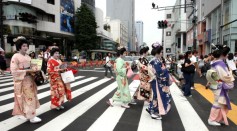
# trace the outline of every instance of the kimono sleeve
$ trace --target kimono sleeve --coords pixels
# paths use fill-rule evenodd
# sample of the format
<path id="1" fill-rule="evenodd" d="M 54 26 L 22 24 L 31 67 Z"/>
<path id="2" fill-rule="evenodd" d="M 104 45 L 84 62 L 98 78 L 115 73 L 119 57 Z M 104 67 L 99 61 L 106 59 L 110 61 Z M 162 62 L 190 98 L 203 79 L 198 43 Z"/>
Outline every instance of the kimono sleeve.
<path id="1" fill-rule="evenodd" d="M 153 81 L 153 79 L 154 81 L 156 77 L 155 73 L 155 70 L 153 68 L 151 64 L 148 64 L 148 74 L 150 78 L 149 82 Z"/>
<path id="2" fill-rule="evenodd" d="M 47 64 L 47 69 L 49 74 L 53 74 L 59 71 L 55 69 L 56 64 L 53 60 L 49 60 Z"/>
<path id="3" fill-rule="evenodd" d="M 227 69 L 226 70 L 219 66 L 217 66 L 216 69 L 221 80 L 228 83 L 231 82 L 233 82 L 235 80 L 231 72 Z M 226 72 L 229 71 L 229 73 Z"/>
<path id="4" fill-rule="evenodd" d="M 11 60 L 10 69 L 12 74 L 15 81 L 19 81 L 23 80 L 26 74 L 26 70 L 20 70 L 18 57 L 15 55 L 14 55 Z"/>
<path id="5" fill-rule="evenodd" d="M 119 75 L 123 77 L 127 76 L 126 75 L 126 68 L 124 68 L 124 61 L 120 60 L 119 59 L 116 63 L 116 68 L 118 75 Z"/>

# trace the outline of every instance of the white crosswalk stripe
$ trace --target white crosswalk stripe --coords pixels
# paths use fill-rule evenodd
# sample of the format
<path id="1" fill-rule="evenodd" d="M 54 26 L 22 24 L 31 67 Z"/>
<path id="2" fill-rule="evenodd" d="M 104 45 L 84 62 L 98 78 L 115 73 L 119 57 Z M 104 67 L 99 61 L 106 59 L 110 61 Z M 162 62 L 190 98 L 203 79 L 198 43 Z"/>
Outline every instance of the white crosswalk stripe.
<path id="1" fill-rule="evenodd" d="M 15 97 L 14 96 L 13 90 L 12 88 L 12 93 L 7 94 L 2 96 L 1 97 L 0 101 L 1 101 Z M 49 83 L 41 86 L 39 86 L 37 87 L 38 91 L 43 90 L 41 89 L 49 88 L 50 84 L 49 86 Z M 83 76 L 79 76 L 74 78 L 77 79 L 75 80 L 85 77 Z M 40 97 L 38 93 L 38 97 L 40 100 L 39 96 Z M 10 87 L 13 88 L 15 87 Z M 9 88 L 8 86 L 7 88 Z"/>
<path id="2" fill-rule="evenodd" d="M 80 84 L 82 84 L 90 81 L 96 79 L 96 77 L 92 77 L 78 82 L 75 82 L 71 84 L 71 88 L 73 88 Z M 13 106 L 15 104 L 13 103 L 13 102 L 0 107 L 0 113 L 10 110 Z M 45 92 L 38 94 L 38 99 L 41 99 L 46 97 L 50 95 L 50 92 L 48 91 L 46 92 Z"/>
<path id="3" fill-rule="evenodd" d="M 0 80 L 9 78 L 13 78 L 14 77 L 10 75 L 8 76 L 2 76 L 1 75 Z"/>
<path id="4" fill-rule="evenodd" d="M 96 106 L 98 106 L 98 103 L 103 99 L 113 97 L 110 95 L 116 89 L 117 85 L 116 81 L 112 81 L 111 79 L 106 79 L 97 77 L 77 76 L 75 82 L 71 83 L 71 86 L 73 90 L 72 93 L 73 98 L 80 97 L 89 93 L 91 94 L 76 103 L 69 109 L 59 115 L 55 115 L 51 118 L 46 118 L 48 117 L 43 114 L 51 112 L 50 105 L 50 100 L 46 102 L 41 104 L 40 108 L 37 111 L 37 115 L 44 120 L 48 121 L 40 125 L 34 125 L 36 126 L 33 130 L 39 131 L 52 130 L 61 130 L 70 129 L 72 123 L 76 122 L 78 118 L 82 117 L 87 111 Z M 121 121 L 122 118 L 126 117 L 126 110 L 134 110 L 134 107 L 141 109 L 139 112 L 136 112 L 138 116 L 137 123 L 134 124 L 138 127 L 134 130 L 142 131 L 155 130 L 160 131 L 164 130 L 163 121 L 151 119 L 150 115 L 145 110 L 148 106 L 148 102 L 140 102 L 143 106 L 137 107 L 140 105 L 132 105 L 130 109 L 121 108 L 121 103 L 115 102 L 114 107 L 110 107 L 106 104 L 106 100 L 103 103 L 105 107 L 96 119 L 94 118 L 90 121 L 90 125 L 85 130 L 91 131 L 98 130 L 109 131 L 114 130 Z M 179 118 L 182 124 L 183 130 L 190 130 L 195 131 L 198 129 L 202 131 L 207 131 L 208 129 L 197 113 L 186 98 L 182 96 L 181 92 L 174 83 L 170 88 L 174 103 L 178 113 Z M 4 114 L 5 118 L 3 119 L 0 118 L 0 123 L 1 131 L 5 131 L 13 129 L 25 130 L 28 124 L 26 120 L 22 120 L 18 119 L 14 116 L 10 116 L 9 111 L 13 109 L 13 101 L 14 93 L 12 92 L 10 93 L 5 91 L 13 91 L 14 87 L 10 84 L 6 87 L 0 88 L 0 93 L 3 93 L 0 97 L 0 105 L 3 101 L 5 103 L 0 106 L 0 114 Z M 37 89 L 42 91 L 38 94 L 38 98 L 41 100 L 46 97 L 50 96 L 49 88 L 50 86 L 49 84 L 45 84 L 37 87 Z M 133 95 L 139 86 L 140 82 L 139 80 L 132 80 L 129 84 L 130 93 Z M 12 82 L 12 76 L 3 76 L 7 78 L 0 80 L 0 82 L 6 82 L 6 84 Z M 2 90 L 7 88 L 10 90 Z M 85 86 L 81 87 L 82 83 Z M 78 125 L 79 126 L 85 126 L 83 125 Z M 49 89 L 47 90 L 43 90 L 44 89 Z"/>
<path id="5" fill-rule="evenodd" d="M 0 80 L 0 83 L 7 82 L 9 81 L 10 82 L 14 80 L 12 79 L 2 79 L 4 80 Z"/>

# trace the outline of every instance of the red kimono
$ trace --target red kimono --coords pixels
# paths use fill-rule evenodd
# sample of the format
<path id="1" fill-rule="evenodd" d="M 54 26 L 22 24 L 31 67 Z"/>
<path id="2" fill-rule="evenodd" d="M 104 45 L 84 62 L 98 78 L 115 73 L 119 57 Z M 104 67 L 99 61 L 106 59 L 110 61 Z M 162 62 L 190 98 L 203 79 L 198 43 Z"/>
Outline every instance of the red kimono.
<path id="1" fill-rule="evenodd" d="M 51 94 L 51 109 L 58 108 L 56 107 L 62 106 L 60 105 L 64 103 L 64 95 L 66 95 L 67 100 L 71 100 L 72 99 L 71 92 L 70 83 L 66 84 L 64 83 L 62 79 L 59 71 L 58 71 L 61 64 L 62 64 L 61 60 L 56 60 L 52 58 L 48 61 L 47 67 L 48 65 L 48 71 L 50 82 L 51 88 L 50 86 Z"/>

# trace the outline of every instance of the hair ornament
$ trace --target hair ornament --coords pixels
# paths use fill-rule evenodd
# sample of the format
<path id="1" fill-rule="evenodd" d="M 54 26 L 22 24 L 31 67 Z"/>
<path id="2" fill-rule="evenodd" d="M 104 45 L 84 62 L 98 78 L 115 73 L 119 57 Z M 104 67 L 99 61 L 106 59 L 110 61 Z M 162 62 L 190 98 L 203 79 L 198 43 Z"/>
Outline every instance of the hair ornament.
<path id="1" fill-rule="evenodd" d="M 155 42 L 157 43 L 153 43 L 152 46 L 155 48 L 162 46 L 159 44 L 161 43 Z"/>
<path id="2" fill-rule="evenodd" d="M 25 40 L 26 38 L 22 36 L 18 36 L 18 37 L 13 39 L 13 42 L 17 42 L 19 40 Z"/>

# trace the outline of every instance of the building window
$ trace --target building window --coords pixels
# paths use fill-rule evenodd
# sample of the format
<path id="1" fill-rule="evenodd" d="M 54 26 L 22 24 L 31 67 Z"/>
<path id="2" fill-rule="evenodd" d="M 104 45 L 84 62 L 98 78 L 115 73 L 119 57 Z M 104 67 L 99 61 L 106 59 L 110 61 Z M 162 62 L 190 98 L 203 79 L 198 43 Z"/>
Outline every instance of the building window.
<path id="1" fill-rule="evenodd" d="M 19 34 L 19 27 L 17 26 L 13 26 L 13 34 Z"/>
<path id="2" fill-rule="evenodd" d="M 166 16 L 167 19 L 171 19 L 171 14 L 167 14 L 167 18 Z"/>
<path id="3" fill-rule="evenodd" d="M 55 0 L 47 0 L 47 3 L 55 5 L 53 4 L 55 4 Z"/>
<path id="4" fill-rule="evenodd" d="M 171 32 L 169 31 L 167 31 L 166 34 L 166 36 L 171 36 Z"/>
<path id="5" fill-rule="evenodd" d="M 55 22 L 55 15 L 49 14 L 48 15 L 48 21 L 51 22 Z"/>

